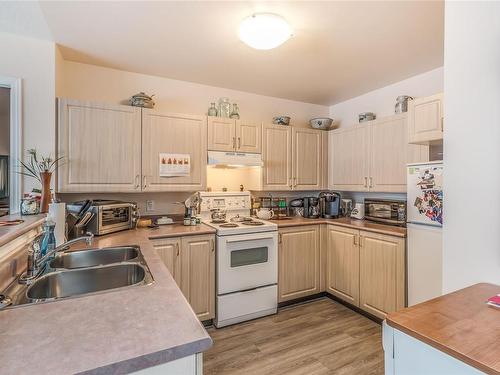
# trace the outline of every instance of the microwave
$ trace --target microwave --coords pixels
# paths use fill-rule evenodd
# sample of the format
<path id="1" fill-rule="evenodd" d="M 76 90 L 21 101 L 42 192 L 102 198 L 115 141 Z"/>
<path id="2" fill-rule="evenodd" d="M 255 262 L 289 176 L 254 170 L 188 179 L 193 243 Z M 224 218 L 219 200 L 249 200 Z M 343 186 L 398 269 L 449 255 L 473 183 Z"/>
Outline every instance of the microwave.
<path id="1" fill-rule="evenodd" d="M 399 226 L 406 226 L 406 201 L 394 200 L 383 200 L 365 199 L 364 203 L 365 209 L 365 219 L 377 222 Z"/>
<path id="2" fill-rule="evenodd" d="M 88 211 L 92 213 L 92 217 L 86 226 L 86 230 L 97 236 L 135 228 L 138 216 L 138 211 L 136 203 L 123 202 L 110 200 L 94 200 L 91 205 Z M 73 212 L 78 212 L 79 210 L 86 201 L 78 202 L 68 205 L 68 211 Z"/>

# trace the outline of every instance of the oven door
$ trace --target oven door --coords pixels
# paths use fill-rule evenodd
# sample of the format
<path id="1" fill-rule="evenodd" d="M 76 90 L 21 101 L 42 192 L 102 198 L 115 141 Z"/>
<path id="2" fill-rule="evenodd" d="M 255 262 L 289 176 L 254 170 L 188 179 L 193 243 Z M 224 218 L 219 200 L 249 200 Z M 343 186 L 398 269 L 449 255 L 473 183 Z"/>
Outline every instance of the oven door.
<path id="1" fill-rule="evenodd" d="M 278 267 L 277 258 L 277 231 L 269 232 L 224 236 L 217 236 L 217 294 L 220 295 L 238 291 L 242 291 L 264 286 L 276 284 Z"/>

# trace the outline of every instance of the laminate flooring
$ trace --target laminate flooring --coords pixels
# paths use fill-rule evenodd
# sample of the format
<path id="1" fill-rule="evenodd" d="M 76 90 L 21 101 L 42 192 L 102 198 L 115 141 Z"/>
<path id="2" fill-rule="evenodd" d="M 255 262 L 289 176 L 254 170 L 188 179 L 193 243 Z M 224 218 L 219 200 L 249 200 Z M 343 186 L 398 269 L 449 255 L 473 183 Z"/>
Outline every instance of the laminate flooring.
<path id="1" fill-rule="evenodd" d="M 218 374 L 286 375 L 318 375 L 322 374 L 383 375 L 383 352 L 381 340 L 381 326 L 367 318 L 328 298 L 322 298 L 313 301 L 280 309 L 278 314 L 219 329 L 209 328 L 208 331 L 214 342 L 214 346 L 204 354 L 204 375 Z"/>

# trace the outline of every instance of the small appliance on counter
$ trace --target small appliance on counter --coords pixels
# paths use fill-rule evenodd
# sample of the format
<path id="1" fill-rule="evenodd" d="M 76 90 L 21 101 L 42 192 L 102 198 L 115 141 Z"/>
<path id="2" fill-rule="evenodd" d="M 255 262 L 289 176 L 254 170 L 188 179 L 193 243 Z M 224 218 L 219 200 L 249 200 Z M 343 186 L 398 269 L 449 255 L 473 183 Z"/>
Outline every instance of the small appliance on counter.
<path id="1" fill-rule="evenodd" d="M 303 200 L 303 217 L 306 218 L 319 218 L 320 216 L 320 201 L 318 197 L 304 197 Z"/>
<path id="2" fill-rule="evenodd" d="M 347 217 L 349 217 L 350 216 L 353 209 L 353 204 L 352 199 L 342 199 L 341 202 L 341 212 L 342 216 Z"/>
<path id="3" fill-rule="evenodd" d="M 341 205 L 340 207 L 341 198 L 340 194 L 336 192 L 321 192 L 319 195 L 320 207 L 321 217 L 326 218 L 338 218 L 341 214 Z"/>
<path id="4" fill-rule="evenodd" d="M 135 228 L 138 217 L 138 209 L 135 203 L 110 200 L 89 200 L 85 201 L 75 202 L 67 205 L 68 216 L 72 217 L 77 221 L 73 223 L 75 228 L 80 227 L 81 231 L 86 231 L 96 235 L 102 235 Z M 68 225 L 69 221 L 67 217 Z"/>
<path id="5" fill-rule="evenodd" d="M 360 220 L 364 218 L 364 208 L 363 203 L 356 203 L 355 206 L 352 211 L 350 216 L 353 218 L 358 219 Z"/>
<path id="6" fill-rule="evenodd" d="M 293 217 L 302 217 L 304 212 L 303 207 L 303 199 L 301 198 L 295 198 L 297 199 L 292 199 L 289 203 L 289 215 Z"/>
<path id="7" fill-rule="evenodd" d="M 405 226 L 406 222 L 406 201 L 398 200 L 388 200 L 380 199 L 376 200 L 372 199 L 365 199 L 364 207 L 365 219 L 391 225 L 401 226 Z"/>

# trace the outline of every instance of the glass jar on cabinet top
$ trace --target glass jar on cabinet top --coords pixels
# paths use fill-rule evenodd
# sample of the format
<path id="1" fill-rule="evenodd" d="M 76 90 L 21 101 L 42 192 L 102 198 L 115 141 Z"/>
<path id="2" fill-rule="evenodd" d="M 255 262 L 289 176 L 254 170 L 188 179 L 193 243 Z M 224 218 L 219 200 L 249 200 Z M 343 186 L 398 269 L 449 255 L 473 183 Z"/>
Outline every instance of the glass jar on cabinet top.
<path id="1" fill-rule="evenodd" d="M 230 115 L 230 118 L 233 119 L 240 119 L 239 110 L 238 106 L 235 102 L 233 105 L 232 111 Z"/>
<path id="2" fill-rule="evenodd" d="M 219 112 L 218 110 L 219 117 L 222 117 L 229 118 L 231 113 L 231 105 L 228 98 L 220 98 L 219 101 Z"/>
<path id="3" fill-rule="evenodd" d="M 211 105 L 207 112 L 208 116 L 216 116 L 218 115 L 218 111 L 216 107 L 215 103 L 211 103 Z"/>

